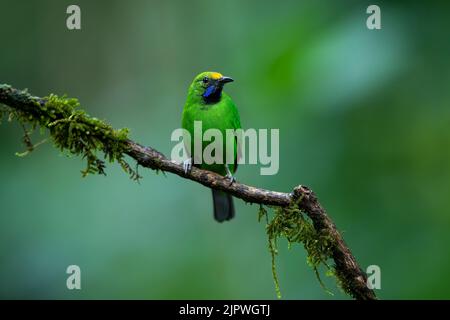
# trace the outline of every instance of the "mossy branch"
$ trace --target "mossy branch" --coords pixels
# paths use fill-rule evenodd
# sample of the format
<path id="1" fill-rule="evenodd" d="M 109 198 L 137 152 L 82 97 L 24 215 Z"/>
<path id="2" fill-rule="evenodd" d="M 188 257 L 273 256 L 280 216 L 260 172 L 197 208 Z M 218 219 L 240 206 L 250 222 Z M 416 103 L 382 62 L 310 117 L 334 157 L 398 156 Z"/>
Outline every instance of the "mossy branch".
<path id="1" fill-rule="evenodd" d="M 101 120 L 89 116 L 80 108 L 77 100 L 53 95 L 42 98 L 30 95 L 27 91 L 17 90 L 8 85 L 0 85 L 0 104 L 5 105 L 0 111 L 0 116 L 8 115 L 10 120 L 16 118 L 24 127 L 24 140 L 28 153 L 37 146 L 32 144 L 25 125 L 35 128 L 48 129 L 55 146 L 63 151 L 86 158 L 88 166 L 82 172 L 83 176 L 92 173 L 105 174 L 105 160 L 118 163 L 133 179 L 138 180 L 141 176 L 125 161 L 125 154 L 136 160 L 137 164 L 154 170 L 173 173 L 183 178 L 192 180 L 207 187 L 224 191 L 247 202 L 260 204 L 260 218 L 265 216 L 267 223 L 266 229 L 269 239 L 269 246 L 272 256 L 272 266 L 278 294 L 279 292 L 274 264 L 277 238 L 284 237 L 291 243 L 302 243 L 308 255 L 308 262 L 318 275 L 317 269 L 320 264 L 325 265 L 336 277 L 343 290 L 354 298 L 368 300 L 376 299 L 375 293 L 367 285 L 367 276 L 361 269 L 334 224 L 318 201 L 314 193 L 306 186 L 298 186 L 290 193 L 284 193 L 257 188 L 237 182 L 230 185 L 229 180 L 213 172 L 193 168 L 189 173 L 185 173 L 182 166 L 166 158 L 163 154 L 152 148 L 143 146 L 129 139 L 127 129 L 116 130 Z M 264 205 L 274 208 L 274 215 L 270 221 Z M 333 260 L 333 266 L 329 265 L 328 260 Z M 103 159 L 99 159 L 99 154 L 103 154 Z"/>

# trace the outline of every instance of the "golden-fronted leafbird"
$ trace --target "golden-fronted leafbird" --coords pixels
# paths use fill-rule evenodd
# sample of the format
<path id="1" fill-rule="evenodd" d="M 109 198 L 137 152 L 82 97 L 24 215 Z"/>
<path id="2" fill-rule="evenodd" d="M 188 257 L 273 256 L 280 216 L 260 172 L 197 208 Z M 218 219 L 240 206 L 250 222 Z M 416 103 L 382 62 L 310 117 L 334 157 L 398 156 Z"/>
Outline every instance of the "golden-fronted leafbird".
<path id="1" fill-rule="evenodd" d="M 227 135 L 226 130 L 229 129 L 235 130 L 241 128 L 239 113 L 233 101 L 223 90 L 225 84 L 233 81 L 232 78 L 224 76 L 217 72 L 203 72 L 196 76 L 189 88 L 186 102 L 183 110 L 182 119 L 182 128 L 186 130 L 190 135 L 190 139 L 184 139 L 186 150 L 190 158 L 183 163 L 185 171 L 191 170 L 192 162 L 200 168 L 215 172 L 224 176 L 230 179 L 230 183 L 234 182 L 233 174 L 235 173 L 240 152 L 236 136 L 232 139 L 226 139 Z M 203 133 L 210 129 L 215 129 L 220 131 L 223 143 L 222 154 L 215 154 L 215 159 L 219 158 L 222 161 L 217 161 L 209 164 L 202 160 L 200 164 L 196 160 L 200 155 L 194 153 L 195 124 L 201 122 L 201 128 Z M 235 214 L 232 196 L 224 192 L 212 189 L 213 199 L 214 217 L 219 223 L 233 218 Z M 202 141 L 201 146 L 201 154 L 212 141 Z M 227 161 L 226 154 L 227 150 L 232 150 L 233 154 L 227 158 L 233 161 Z"/>

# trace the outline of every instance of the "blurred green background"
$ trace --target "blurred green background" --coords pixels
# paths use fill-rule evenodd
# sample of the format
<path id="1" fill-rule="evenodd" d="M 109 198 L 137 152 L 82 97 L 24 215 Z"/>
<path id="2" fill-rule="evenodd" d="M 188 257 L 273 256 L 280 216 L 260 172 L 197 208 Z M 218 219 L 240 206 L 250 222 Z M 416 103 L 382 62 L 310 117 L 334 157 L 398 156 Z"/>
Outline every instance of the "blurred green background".
<path id="1" fill-rule="evenodd" d="M 297 184 L 310 185 L 333 218 L 362 267 L 374 264 L 381 266 L 383 288 L 376 293 L 383 299 L 450 298 L 450 229 L 450 89 L 450 23 L 447 6 L 420 1 L 292 1 L 274 2 L 252 1 L 76 1 L 82 12 L 82 31 L 69 31 L 66 27 L 66 8 L 72 1 L 50 1 L 0 0 L 0 82 L 23 88 L 36 95 L 63 94 L 79 98 L 84 108 L 92 115 L 110 122 L 115 127 L 130 127 L 132 139 L 154 147 L 168 155 L 174 144 L 170 140 L 171 131 L 180 126 L 181 113 L 188 85 L 196 74 L 207 69 L 221 72 L 237 80 L 226 88 L 239 107 L 243 128 L 280 128 L 280 172 L 274 176 L 259 176 L 259 166 L 241 166 L 236 177 L 242 182 L 288 193 Z M 166 176 L 141 168 L 141 185 L 129 180 L 117 165 L 108 166 L 107 175 L 81 178 L 82 159 L 61 154 L 48 142 L 23 159 L 14 155 L 23 149 L 21 127 L 15 122 L 0 125 L 0 298 L 55 298 L 220 299 L 224 298 L 273 299 L 275 295 L 264 225 L 257 222 L 257 207 L 236 200 L 237 218 L 221 225 L 213 221 L 211 195 L 208 189 L 172 175 Z M 335 296 L 326 294 L 305 262 L 305 251 L 297 245 L 288 251 L 285 241 L 281 241 L 277 265 L 283 299 L 347 299 L 329 278 L 325 281 Z M 366 6 L 376 3 L 381 7 L 382 30 L 376 31 L 366 29 Z M 72 264 L 81 266 L 83 290 L 67 290 L 65 269 Z M 36 132 L 34 142 L 43 139 Z"/>

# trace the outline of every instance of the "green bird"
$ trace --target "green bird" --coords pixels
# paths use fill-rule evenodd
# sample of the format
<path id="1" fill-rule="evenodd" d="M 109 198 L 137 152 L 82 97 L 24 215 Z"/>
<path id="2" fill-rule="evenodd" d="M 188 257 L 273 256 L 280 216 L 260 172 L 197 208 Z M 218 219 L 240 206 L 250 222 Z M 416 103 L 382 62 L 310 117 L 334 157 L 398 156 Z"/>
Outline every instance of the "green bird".
<path id="1" fill-rule="evenodd" d="M 226 135 L 226 129 L 232 129 L 236 130 L 241 128 L 239 113 L 233 101 L 223 90 L 225 84 L 233 81 L 231 77 L 226 77 L 217 72 L 203 72 L 196 76 L 189 88 L 186 102 L 183 110 L 182 119 L 182 128 L 189 132 L 191 139 L 184 139 L 186 150 L 190 158 L 182 163 L 186 172 L 190 170 L 193 164 L 194 144 L 194 121 L 201 121 L 203 133 L 209 129 L 216 129 L 220 131 L 222 135 L 223 145 L 223 153 L 216 156 L 223 160 L 219 163 L 206 164 L 203 160 L 197 167 L 215 172 L 229 178 L 231 184 L 236 180 L 233 176 L 237 169 L 237 164 L 240 153 L 239 146 L 236 137 L 230 141 L 227 142 Z M 235 214 L 232 196 L 224 192 L 212 189 L 213 199 L 214 217 L 219 223 L 233 218 Z M 234 162 L 227 164 L 226 157 L 226 150 L 233 149 L 233 153 Z M 202 155 L 204 150 L 211 142 L 209 141 L 202 141 Z M 227 143 L 233 145 L 227 149 Z M 199 155 L 195 155 L 196 160 Z"/>

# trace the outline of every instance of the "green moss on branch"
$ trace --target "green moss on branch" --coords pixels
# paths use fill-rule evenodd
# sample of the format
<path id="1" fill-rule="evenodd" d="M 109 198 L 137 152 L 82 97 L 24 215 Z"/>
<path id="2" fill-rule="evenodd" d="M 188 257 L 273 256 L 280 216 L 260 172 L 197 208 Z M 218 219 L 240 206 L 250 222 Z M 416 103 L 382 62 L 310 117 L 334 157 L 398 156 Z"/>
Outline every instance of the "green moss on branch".
<path id="1" fill-rule="evenodd" d="M 307 257 L 307 262 L 313 269 L 321 286 L 329 293 L 330 293 L 325 287 L 320 277 L 318 270 L 321 264 L 327 268 L 327 275 L 334 274 L 334 269 L 330 266 L 328 262 L 332 257 L 332 249 L 334 245 L 333 238 L 324 230 L 316 230 L 308 217 L 303 214 L 298 205 L 301 200 L 301 198 L 287 207 L 273 207 L 273 216 L 269 220 L 269 215 L 266 209 L 262 205 L 259 210 L 259 220 L 265 216 L 266 218 L 266 230 L 269 242 L 269 249 L 272 259 L 272 272 L 277 295 L 280 299 L 281 294 L 278 277 L 276 272 L 275 259 L 278 253 L 278 238 L 284 238 L 287 240 L 289 249 L 295 243 L 302 244 L 306 251 Z"/>
<path id="2" fill-rule="evenodd" d="M 116 130 L 106 122 L 90 116 L 80 108 L 80 104 L 77 99 L 57 96 L 53 94 L 43 98 L 35 98 L 25 91 L 16 90 L 2 84 L 1 90 L 8 92 L 8 103 L 15 108 L 5 107 L 1 110 L 7 114 L 10 120 L 15 118 L 24 126 L 28 125 L 33 130 L 39 127 L 47 129 L 56 147 L 60 150 L 86 159 L 87 166 L 82 172 L 83 176 L 96 173 L 105 175 L 105 160 L 111 162 L 117 162 L 132 178 L 137 180 L 139 176 L 123 158 L 128 149 L 128 128 Z M 31 152 L 33 148 L 29 139 L 23 140 L 27 142 L 27 150 Z M 29 136 L 26 128 L 24 136 Z M 102 160 L 99 156 L 104 155 Z"/>

